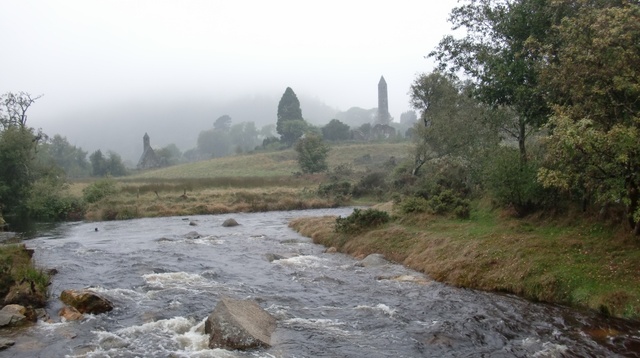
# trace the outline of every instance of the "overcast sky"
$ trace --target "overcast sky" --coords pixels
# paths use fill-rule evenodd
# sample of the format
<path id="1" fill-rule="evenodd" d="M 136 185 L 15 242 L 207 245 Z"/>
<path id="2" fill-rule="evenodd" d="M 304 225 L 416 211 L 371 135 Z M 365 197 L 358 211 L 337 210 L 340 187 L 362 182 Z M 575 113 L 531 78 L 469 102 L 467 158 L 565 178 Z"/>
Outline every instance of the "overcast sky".
<path id="1" fill-rule="evenodd" d="M 390 113 L 398 121 L 401 112 L 409 109 L 407 91 L 416 74 L 433 70 L 433 61 L 424 57 L 452 27 L 446 21 L 457 0 L 421 1 L 398 0 L 390 1 L 297 1 L 272 0 L 266 1 L 120 0 L 0 0 L 0 32 L 2 36 L 0 62 L 0 93 L 23 91 L 45 95 L 32 109 L 29 116 L 31 126 L 50 128 L 56 120 L 80 107 L 85 109 L 135 98 L 178 100 L 187 97 L 221 101 L 249 94 L 266 94 L 279 97 L 290 86 L 298 95 L 310 96 L 342 111 L 355 106 L 365 108 L 377 107 L 377 82 L 383 74 L 388 84 Z"/>

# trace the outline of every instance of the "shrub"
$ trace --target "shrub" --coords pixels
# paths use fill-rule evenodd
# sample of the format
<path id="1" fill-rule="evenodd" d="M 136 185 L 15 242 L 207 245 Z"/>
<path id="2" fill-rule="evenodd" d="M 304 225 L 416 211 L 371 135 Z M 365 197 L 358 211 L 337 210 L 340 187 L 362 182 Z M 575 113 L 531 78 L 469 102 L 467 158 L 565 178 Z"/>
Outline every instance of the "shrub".
<path id="1" fill-rule="evenodd" d="M 86 187 L 83 191 L 83 199 L 88 203 L 95 203 L 108 196 L 115 194 L 117 190 L 116 184 L 114 180 L 108 178 L 104 179 L 98 180 Z"/>
<path id="2" fill-rule="evenodd" d="M 372 209 L 362 210 L 358 209 L 354 209 L 353 213 L 345 218 L 339 217 L 336 220 L 335 228 L 336 232 L 353 234 L 380 226 L 390 221 L 390 217 L 388 213 L 380 210 Z"/>
<path id="3" fill-rule="evenodd" d="M 352 192 L 355 197 L 359 197 L 367 195 L 381 195 L 388 187 L 386 180 L 386 174 L 382 172 L 373 172 L 364 176 L 354 187 Z"/>
<path id="4" fill-rule="evenodd" d="M 319 136 L 312 134 L 308 134 L 304 137 L 297 141 L 294 149 L 298 154 L 298 162 L 303 173 L 314 173 L 326 171 L 328 167 L 326 160 L 330 148 L 325 144 Z"/>
<path id="5" fill-rule="evenodd" d="M 62 185 L 55 179 L 46 177 L 35 181 L 31 188 L 30 195 L 27 201 L 27 205 L 30 217 L 42 220 L 54 220 L 79 219 L 83 216 L 84 210 L 82 201 L 78 198 L 63 194 L 62 189 Z"/>
<path id="6" fill-rule="evenodd" d="M 400 202 L 400 211 L 403 213 L 420 213 L 429 211 L 429 202 L 425 198 L 418 196 L 413 196 L 405 199 Z"/>
<path id="7" fill-rule="evenodd" d="M 433 214 L 442 215 L 452 213 L 459 218 L 468 218 L 470 214 L 470 204 L 469 200 L 463 198 L 451 190 L 444 190 L 437 194 L 429 195 L 428 199 L 421 195 L 405 198 L 400 204 L 400 211 L 405 214 L 412 213 L 417 213 L 428 212 Z"/>
<path id="8" fill-rule="evenodd" d="M 331 197 L 346 196 L 350 194 L 351 188 L 351 183 L 347 181 L 339 181 L 337 182 L 333 182 L 326 184 L 320 184 L 317 192 L 318 196 L 327 198 Z"/>
<path id="9" fill-rule="evenodd" d="M 538 164 L 534 161 L 530 160 L 524 164 L 520 159 L 520 154 L 516 149 L 503 147 L 496 151 L 487 166 L 485 172 L 485 180 L 487 188 L 497 202 L 502 205 L 509 205 L 513 207 L 519 215 L 524 215 L 543 204 L 545 197 L 544 189 L 537 179 Z"/>

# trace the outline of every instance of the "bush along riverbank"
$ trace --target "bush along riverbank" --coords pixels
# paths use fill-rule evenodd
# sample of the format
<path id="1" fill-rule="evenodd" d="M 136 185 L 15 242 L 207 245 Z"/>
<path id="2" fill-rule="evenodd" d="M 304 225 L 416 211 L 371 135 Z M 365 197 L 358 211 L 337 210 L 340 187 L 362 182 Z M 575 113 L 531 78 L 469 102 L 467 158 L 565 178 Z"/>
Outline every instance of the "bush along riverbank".
<path id="1" fill-rule="evenodd" d="M 538 217 L 515 219 L 499 211 L 475 205 L 467 219 L 451 218 L 418 212 L 398 214 L 395 210 L 360 209 L 347 218 L 324 217 L 295 219 L 289 224 L 293 229 L 327 247 L 335 247 L 338 251 L 356 256 L 380 253 L 388 259 L 429 275 L 433 279 L 456 286 L 491 291 L 513 293 L 531 300 L 555 303 L 596 310 L 606 315 L 635 320 L 640 319 L 640 245 L 634 237 L 591 222 L 586 219 L 575 219 L 563 222 L 553 219 Z"/>
<path id="2" fill-rule="evenodd" d="M 34 322 L 39 318 L 46 318 L 46 313 L 43 309 L 46 305 L 50 280 L 50 273 L 36 267 L 32 259 L 33 251 L 29 249 L 23 244 L 0 244 L 0 300 L 0 328 L 21 326 L 29 322 Z"/>

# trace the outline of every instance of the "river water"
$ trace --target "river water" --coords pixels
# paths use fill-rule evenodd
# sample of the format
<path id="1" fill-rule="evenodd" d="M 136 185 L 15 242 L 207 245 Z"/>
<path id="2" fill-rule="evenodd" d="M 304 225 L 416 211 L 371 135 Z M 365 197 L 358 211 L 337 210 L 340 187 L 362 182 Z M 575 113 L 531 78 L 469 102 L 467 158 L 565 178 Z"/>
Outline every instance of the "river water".
<path id="1" fill-rule="evenodd" d="M 57 269 L 51 288 L 51 299 L 47 309 L 53 322 L 41 322 L 10 337 L 17 343 L 0 355 L 15 357 L 413 357 L 569 357 L 640 356 L 640 329 L 630 324 L 560 307 L 533 303 L 514 297 L 451 287 L 435 282 L 420 274 L 395 264 L 372 267 L 357 266 L 358 261 L 346 255 L 324 253 L 325 248 L 287 228 L 289 219 L 300 216 L 349 215 L 351 208 L 338 209 L 142 219 L 108 222 L 62 224 L 25 242 L 36 251 L 35 258 L 40 266 Z M 272 338 L 272 348 L 245 352 L 209 349 L 203 327 L 205 319 L 222 296 L 255 300 L 277 319 L 277 328 Z M 56 313 L 63 306 L 57 298 L 62 290 L 90 287 L 112 301 L 116 308 L 107 314 L 89 315 L 81 321 L 61 322 Z M 242 225 L 227 228 L 220 225 L 230 216 Z M 269 262 L 267 254 L 277 254 L 286 258 Z"/>

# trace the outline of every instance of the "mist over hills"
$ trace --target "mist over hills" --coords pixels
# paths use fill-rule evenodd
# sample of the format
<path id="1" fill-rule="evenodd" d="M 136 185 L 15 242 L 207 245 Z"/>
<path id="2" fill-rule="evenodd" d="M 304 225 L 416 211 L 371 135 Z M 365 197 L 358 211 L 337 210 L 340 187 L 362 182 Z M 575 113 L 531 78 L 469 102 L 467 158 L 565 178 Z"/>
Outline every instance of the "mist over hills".
<path id="1" fill-rule="evenodd" d="M 100 148 L 104 152 L 111 150 L 121 155 L 124 160 L 136 164 L 143 150 L 142 138 L 146 132 L 150 135 L 152 148 L 160 148 L 172 143 L 184 151 L 195 147 L 199 133 L 212 128 L 215 120 L 225 114 L 230 116 L 234 124 L 253 121 L 258 129 L 266 125 L 276 125 L 279 97 L 264 95 L 252 95 L 226 101 L 217 101 L 203 98 L 152 100 L 142 100 L 134 99 L 105 106 L 68 111 L 63 118 L 56 118 L 49 122 L 56 126 L 38 125 L 50 136 L 59 134 L 67 138 L 69 142 L 91 153 Z M 337 116 L 339 110 L 331 107 L 316 98 L 307 97 L 299 96 L 304 119 L 313 125 L 322 126 Z"/>

